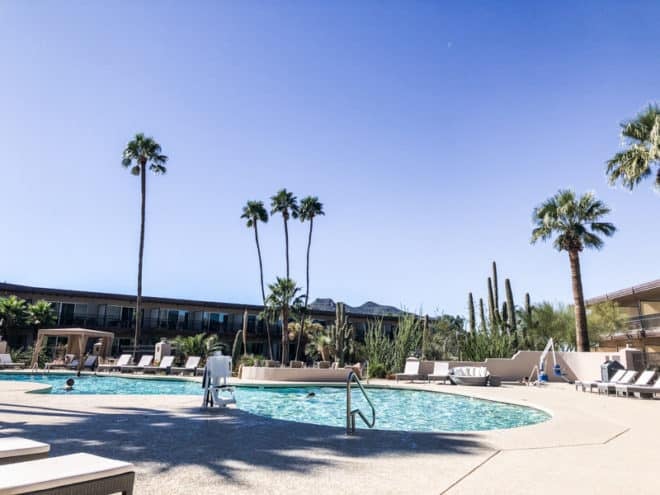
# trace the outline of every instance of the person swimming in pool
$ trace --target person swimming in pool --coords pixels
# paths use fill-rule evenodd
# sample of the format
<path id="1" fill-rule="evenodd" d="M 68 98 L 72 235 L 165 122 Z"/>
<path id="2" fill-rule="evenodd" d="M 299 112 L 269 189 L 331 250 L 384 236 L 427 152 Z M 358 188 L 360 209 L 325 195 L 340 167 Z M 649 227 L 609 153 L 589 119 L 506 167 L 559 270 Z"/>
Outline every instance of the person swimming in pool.
<path id="1" fill-rule="evenodd" d="M 69 378 L 66 380 L 66 384 L 64 388 L 67 391 L 72 391 L 75 383 L 75 381 L 73 378 Z"/>
<path id="2" fill-rule="evenodd" d="M 311 392 L 307 393 L 307 394 L 305 398 L 308 399 L 315 397 L 315 392 Z"/>

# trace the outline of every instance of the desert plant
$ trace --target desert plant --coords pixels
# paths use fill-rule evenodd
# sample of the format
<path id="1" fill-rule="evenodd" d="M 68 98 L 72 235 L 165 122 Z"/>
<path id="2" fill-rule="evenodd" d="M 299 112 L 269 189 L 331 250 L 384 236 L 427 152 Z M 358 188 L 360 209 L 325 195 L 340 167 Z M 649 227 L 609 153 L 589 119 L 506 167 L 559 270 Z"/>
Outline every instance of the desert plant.
<path id="1" fill-rule="evenodd" d="M 396 371 L 403 370 L 406 359 L 410 356 L 419 352 L 422 341 L 422 335 L 423 329 L 422 320 L 414 314 L 404 312 L 398 319 L 398 323 L 397 328 L 394 334 L 394 356 L 393 369 Z"/>
<path id="2" fill-rule="evenodd" d="M 394 345 L 392 340 L 383 332 L 383 323 L 382 319 L 367 320 L 367 328 L 365 334 L 365 345 L 366 357 L 369 363 L 368 372 L 370 377 L 383 377 L 387 374 L 392 371 L 394 364 Z M 374 370 L 382 370 L 382 376 L 377 376 Z"/>

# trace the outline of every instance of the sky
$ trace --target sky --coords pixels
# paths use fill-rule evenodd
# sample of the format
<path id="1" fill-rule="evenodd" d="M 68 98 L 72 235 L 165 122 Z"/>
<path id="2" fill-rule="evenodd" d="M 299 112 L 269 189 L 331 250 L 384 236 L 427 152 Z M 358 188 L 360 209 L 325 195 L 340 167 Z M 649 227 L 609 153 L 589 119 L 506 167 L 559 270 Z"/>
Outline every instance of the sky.
<path id="1" fill-rule="evenodd" d="M 299 197 L 318 195 L 327 215 L 315 221 L 311 255 L 310 297 L 328 297 L 354 305 L 372 301 L 429 313 L 465 314 L 468 292 L 484 298 L 491 262 L 497 260 L 501 282 L 508 277 L 519 305 L 528 291 L 533 301 L 572 301 L 568 256 L 548 244 L 530 245 L 532 209 L 562 187 L 594 192 L 613 209 L 608 219 L 619 228 L 602 250 L 582 253 L 583 284 L 588 297 L 658 278 L 659 196 L 649 180 L 632 192 L 608 186 L 604 162 L 620 149 L 619 124 L 659 98 L 660 68 L 658 61 L 660 3 L 654 2 L 587 1 L 583 2 L 301 1 L 32 1 L 0 1 L 0 204 L 0 281 L 49 287 L 135 293 L 139 223 L 139 180 L 121 166 L 121 150 L 137 131 L 153 136 L 169 157 L 167 175 L 148 177 L 144 294 L 241 303 L 260 303 L 259 274 L 253 234 L 240 217 L 242 206 L 251 199 L 266 201 L 279 189 L 287 188 Z M 283 218 L 275 215 L 260 229 L 267 283 L 284 274 Z M 292 277 L 303 287 L 308 223 L 290 222 Z"/>

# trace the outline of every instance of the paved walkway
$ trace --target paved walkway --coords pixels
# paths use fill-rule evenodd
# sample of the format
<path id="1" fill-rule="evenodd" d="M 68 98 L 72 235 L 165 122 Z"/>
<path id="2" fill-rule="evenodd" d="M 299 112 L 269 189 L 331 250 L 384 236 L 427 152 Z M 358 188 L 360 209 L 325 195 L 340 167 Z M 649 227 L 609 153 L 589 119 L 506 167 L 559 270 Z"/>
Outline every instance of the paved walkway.
<path id="1" fill-rule="evenodd" d="M 569 385 L 552 385 L 541 390 L 533 387 L 469 388 L 438 385 L 402 385 L 413 388 L 462 393 L 540 407 L 554 414 L 552 420 L 535 426 L 481 433 L 406 433 L 363 430 L 348 438 L 341 429 L 267 419 L 233 409 L 204 412 L 199 409 L 200 397 L 180 396 L 104 396 L 25 394 L 32 384 L 1 381 L 0 386 L 0 435 L 20 435 L 51 443 L 53 455 L 83 451 L 134 462 L 137 467 L 136 494 L 289 494 L 293 492 L 321 494 L 551 494 L 585 494 L 658 493 L 655 464 L 660 457 L 660 401 L 608 398 L 577 392 Z"/>

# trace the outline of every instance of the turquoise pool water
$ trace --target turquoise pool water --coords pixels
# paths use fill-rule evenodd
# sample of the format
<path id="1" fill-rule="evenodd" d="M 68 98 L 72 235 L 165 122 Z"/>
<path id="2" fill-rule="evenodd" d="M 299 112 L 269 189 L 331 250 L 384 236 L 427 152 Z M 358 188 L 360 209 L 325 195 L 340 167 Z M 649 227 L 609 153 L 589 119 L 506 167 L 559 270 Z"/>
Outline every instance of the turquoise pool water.
<path id="1" fill-rule="evenodd" d="M 402 431 L 430 432 L 439 431 L 470 431 L 510 428 L 540 423 L 551 417 L 545 412 L 531 408 L 449 394 L 379 388 L 369 388 L 368 392 L 377 412 L 376 429 Z M 251 413 L 271 418 L 338 427 L 345 427 L 345 388 L 336 387 L 236 387 L 237 407 Z M 83 376 L 76 378 L 74 390 L 69 392 L 64 390 L 64 384 L 69 375 L 0 374 L 0 380 L 28 381 L 52 385 L 52 394 L 134 394 L 199 395 L 201 404 L 201 385 L 196 382 L 163 379 L 153 380 L 110 377 Z M 358 391 L 353 393 L 353 406 L 362 408 L 366 413 L 370 410 Z M 311 392 L 315 392 L 313 397 L 306 397 Z M 358 420 L 358 428 L 364 426 Z"/>

